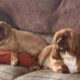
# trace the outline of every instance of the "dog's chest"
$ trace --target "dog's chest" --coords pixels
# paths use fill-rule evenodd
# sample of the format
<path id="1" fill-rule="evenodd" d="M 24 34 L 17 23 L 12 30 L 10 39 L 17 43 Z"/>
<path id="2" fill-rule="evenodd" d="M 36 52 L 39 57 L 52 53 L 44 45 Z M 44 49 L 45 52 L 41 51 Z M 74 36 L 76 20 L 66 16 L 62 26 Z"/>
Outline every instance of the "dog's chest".
<path id="1" fill-rule="evenodd" d="M 78 72 L 77 60 L 76 57 L 71 55 L 67 52 L 63 53 L 62 51 L 61 54 L 60 54 L 65 64 L 68 68 L 71 74 L 72 73 Z"/>

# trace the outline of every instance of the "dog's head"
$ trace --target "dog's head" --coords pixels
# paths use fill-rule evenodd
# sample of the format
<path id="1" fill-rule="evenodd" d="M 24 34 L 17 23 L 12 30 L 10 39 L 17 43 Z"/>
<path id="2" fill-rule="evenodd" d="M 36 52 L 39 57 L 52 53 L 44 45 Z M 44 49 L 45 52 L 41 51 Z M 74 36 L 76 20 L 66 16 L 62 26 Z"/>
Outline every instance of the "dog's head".
<path id="1" fill-rule="evenodd" d="M 5 39 L 9 36 L 11 28 L 10 25 L 9 26 L 6 22 L 0 21 L 0 41 L 4 40 Z"/>
<path id="2" fill-rule="evenodd" d="M 61 70 L 63 70 L 68 69 L 66 71 L 73 73 L 78 72 L 79 72 L 78 67 L 79 67 L 77 61 L 78 63 L 77 59 L 78 61 L 78 56 L 80 59 L 79 55 L 80 57 L 80 33 L 73 29 L 69 28 L 64 28 L 66 29 L 62 29 L 55 33 L 53 40 L 53 44 L 54 42 L 58 47 L 60 54 L 61 59 L 60 57 L 61 61 L 62 59 L 61 63 L 63 61 L 64 64 L 65 62 L 66 67 L 62 66 L 65 68 Z M 71 69 L 71 66 L 75 68 Z M 53 53 L 54 55 L 54 52 Z"/>
<path id="3" fill-rule="evenodd" d="M 77 42 L 79 36 L 78 36 L 77 32 L 70 28 L 64 28 L 66 29 L 62 29 L 55 33 L 53 40 L 53 43 L 56 43 L 60 49 L 65 50 L 70 50 L 75 51 L 76 48 L 78 44 L 78 40 Z"/>

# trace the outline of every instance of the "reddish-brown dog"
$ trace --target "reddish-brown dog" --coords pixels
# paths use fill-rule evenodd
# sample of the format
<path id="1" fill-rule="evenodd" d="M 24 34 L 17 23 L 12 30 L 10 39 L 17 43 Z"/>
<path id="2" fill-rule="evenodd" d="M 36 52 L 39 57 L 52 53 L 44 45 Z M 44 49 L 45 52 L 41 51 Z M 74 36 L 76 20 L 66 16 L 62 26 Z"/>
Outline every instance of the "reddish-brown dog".
<path id="1" fill-rule="evenodd" d="M 80 43 L 79 45 L 80 41 L 80 33 L 79 33 L 76 31 L 70 28 L 64 28 L 66 29 L 62 29 L 55 33 L 52 43 L 50 46 L 45 47 L 39 56 L 39 61 L 40 65 L 46 66 L 47 67 L 51 69 L 55 72 L 68 72 L 73 73 L 80 72 Z"/>

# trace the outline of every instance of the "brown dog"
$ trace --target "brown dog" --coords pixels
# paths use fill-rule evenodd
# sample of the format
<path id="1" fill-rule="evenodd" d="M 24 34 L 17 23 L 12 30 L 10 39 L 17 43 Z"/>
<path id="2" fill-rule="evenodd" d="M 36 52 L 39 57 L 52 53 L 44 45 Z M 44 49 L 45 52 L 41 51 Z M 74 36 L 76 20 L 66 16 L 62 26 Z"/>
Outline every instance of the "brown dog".
<path id="1" fill-rule="evenodd" d="M 33 56 L 37 56 L 46 45 L 47 45 L 46 42 L 36 35 L 30 32 L 26 31 L 27 32 L 23 31 L 17 30 L 13 28 L 10 27 L 12 26 L 6 23 L 7 22 L 0 21 L 0 49 L 5 50 L 10 50 L 15 52 L 13 54 L 12 52 L 11 59 L 11 64 L 14 65 L 17 63 L 18 59 L 17 58 L 17 54 L 20 52 L 27 52 L 31 55 Z"/>
<path id="2" fill-rule="evenodd" d="M 76 31 L 70 28 L 66 28 L 66 29 L 59 30 L 59 31 L 55 33 L 53 40 L 51 45 L 47 47 L 45 47 L 39 56 L 39 63 L 44 66 L 46 66 L 51 69 L 55 72 L 68 72 L 73 73 L 80 72 L 80 43 L 79 45 L 80 41 L 80 33 L 79 33 Z"/>

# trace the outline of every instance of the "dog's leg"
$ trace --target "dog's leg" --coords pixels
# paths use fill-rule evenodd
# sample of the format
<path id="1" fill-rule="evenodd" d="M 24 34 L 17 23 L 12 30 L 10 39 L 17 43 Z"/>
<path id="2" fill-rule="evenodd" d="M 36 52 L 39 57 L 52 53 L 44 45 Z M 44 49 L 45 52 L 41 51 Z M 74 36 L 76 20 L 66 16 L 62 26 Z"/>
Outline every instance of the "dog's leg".
<path id="1" fill-rule="evenodd" d="M 60 52 L 56 46 L 55 45 L 52 47 L 52 51 L 50 55 L 50 65 L 52 66 L 50 66 L 53 71 L 55 72 L 68 73 L 69 71 L 67 67 L 64 63 L 60 56 Z"/>
<path id="2" fill-rule="evenodd" d="M 16 64 L 17 66 L 18 58 L 18 54 L 16 52 L 12 52 L 11 55 L 11 65 L 15 66 Z"/>
<path id="3" fill-rule="evenodd" d="M 52 48 L 51 44 L 50 46 L 45 47 L 40 54 L 38 58 L 38 61 L 40 65 L 42 65 L 48 56 L 51 52 L 51 46 Z"/>
<path id="4" fill-rule="evenodd" d="M 61 60 L 59 51 L 57 47 L 55 46 L 57 45 L 53 45 L 52 48 L 52 50 L 50 56 L 50 68 L 55 72 L 62 72 L 62 68 L 61 63 L 62 61 Z"/>

